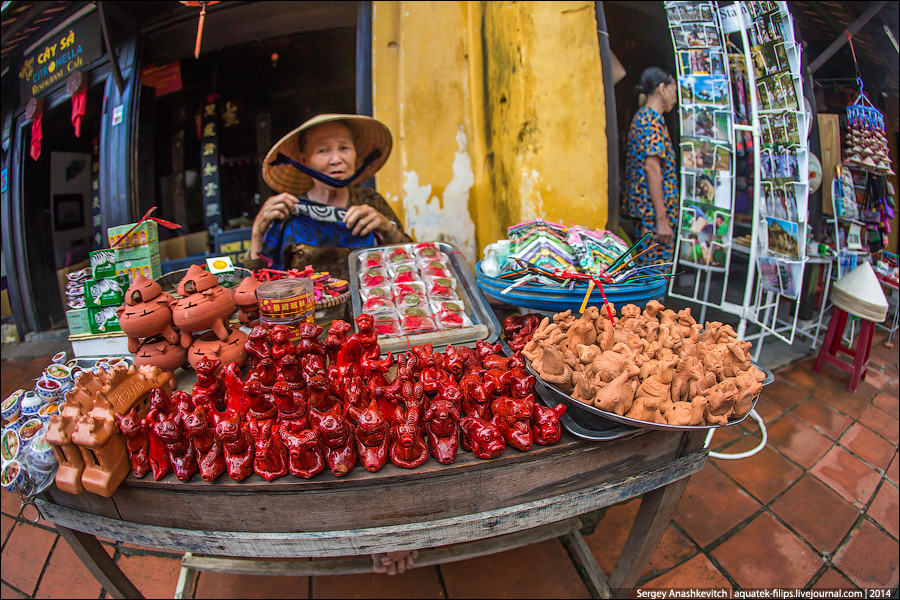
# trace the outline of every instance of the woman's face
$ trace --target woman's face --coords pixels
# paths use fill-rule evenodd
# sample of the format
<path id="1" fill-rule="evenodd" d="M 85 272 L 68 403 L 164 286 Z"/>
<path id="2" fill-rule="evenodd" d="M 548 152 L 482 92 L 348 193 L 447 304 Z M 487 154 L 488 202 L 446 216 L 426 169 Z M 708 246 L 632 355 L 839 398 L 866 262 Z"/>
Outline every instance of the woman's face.
<path id="1" fill-rule="evenodd" d="M 317 171 L 333 178 L 341 180 L 349 178 L 356 171 L 356 152 L 351 131 L 344 124 L 337 122 L 328 122 L 307 131 L 306 144 L 302 157 L 303 164 Z"/>
<path id="2" fill-rule="evenodd" d="M 661 84 L 661 91 L 664 107 L 664 112 L 670 112 L 676 105 L 678 100 L 677 93 L 677 83 L 673 80 L 671 83 Z"/>

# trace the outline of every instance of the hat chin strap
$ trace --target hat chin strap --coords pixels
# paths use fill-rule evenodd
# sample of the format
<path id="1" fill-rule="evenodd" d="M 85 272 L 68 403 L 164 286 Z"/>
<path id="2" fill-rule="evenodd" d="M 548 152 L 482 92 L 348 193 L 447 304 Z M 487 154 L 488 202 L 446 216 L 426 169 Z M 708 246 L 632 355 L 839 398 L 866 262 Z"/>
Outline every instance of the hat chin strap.
<path id="1" fill-rule="evenodd" d="M 327 185 L 338 188 L 343 188 L 348 186 L 355 180 L 372 164 L 381 157 L 381 150 L 375 149 L 367 156 L 362 165 L 351 177 L 343 180 L 339 180 L 312 169 L 296 161 L 281 153 L 277 153 L 275 158 L 269 164 L 269 166 L 277 166 L 287 164 L 295 168 L 313 178 Z"/>

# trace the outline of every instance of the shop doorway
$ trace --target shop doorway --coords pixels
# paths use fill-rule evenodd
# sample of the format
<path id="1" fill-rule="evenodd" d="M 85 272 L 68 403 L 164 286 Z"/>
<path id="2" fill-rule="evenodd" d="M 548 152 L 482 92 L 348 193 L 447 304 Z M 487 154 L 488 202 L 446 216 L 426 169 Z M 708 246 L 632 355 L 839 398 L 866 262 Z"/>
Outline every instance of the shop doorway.
<path id="1" fill-rule="evenodd" d="M 104 83 L 96 83 L 88 89 L 86 114 L 83 118 L 80 137 L 76 137 L 71 121 L 72 103 L 67 100 L 45 111 L 42 121 L 41 153 L 36 161 L 30 155 L 31 127 L 25 126 L 21 151 L 23 165 L 20 198 L 20 213 L 24 234 L 25 280 L 19 283 L 27 302 L 29 294 L 38 332 L 65 325 L 64 287 L 60 289 L 58 271 L 87 260 L 92 244 L 91 202 L 93 173 L 95 168 L 95 142 L 99 139 Z"/>

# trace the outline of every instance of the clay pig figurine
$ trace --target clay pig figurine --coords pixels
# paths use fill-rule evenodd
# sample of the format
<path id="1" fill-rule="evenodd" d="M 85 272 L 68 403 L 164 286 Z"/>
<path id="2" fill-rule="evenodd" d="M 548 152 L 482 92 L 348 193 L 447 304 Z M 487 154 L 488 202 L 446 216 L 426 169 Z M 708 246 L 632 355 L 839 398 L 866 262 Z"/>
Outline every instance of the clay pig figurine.
<path id="1" fill-rule="evenodd" d="M 128 337 L 128 351 L 133 354 L 137 352 L 140 340 L 160 334 L 171 344 L 178 343 L 179 337 L 172 327 L 172 312 L 171 307 L 175 302 L 174 298 L 168 294 L 162 292 L 161 286 L 153 280 L 138 274 L 134 281 L 125 293 L 125 304 L 116 310 L 122 330 Z"/>
<path id="2" fill-rule="evenodd" d="M 186 348 L 190 348 L 192 341 L 192 333 L 202 331 L 211 328 L 217 338 L 223 342 L 228 341 L 230 332 L 227 327 L 227 320 L 236 307 L 231 291 L 220 286 L 215 276 L 197 265 L 192 265 L 178 287 L 179 300 L 172 311 L 174 322 L 181 332 L 181 345 Z"/>

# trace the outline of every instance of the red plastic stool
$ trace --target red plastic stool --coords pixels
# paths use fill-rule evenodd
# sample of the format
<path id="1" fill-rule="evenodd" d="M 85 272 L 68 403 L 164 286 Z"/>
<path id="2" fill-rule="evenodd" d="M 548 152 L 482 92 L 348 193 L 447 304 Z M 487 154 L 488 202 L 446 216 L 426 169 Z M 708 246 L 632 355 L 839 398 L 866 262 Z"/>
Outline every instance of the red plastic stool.
<path id="1" fill-rule="evenodd" d="M 827 332 L 813 371 L 818 373 L 824 361 L 852 374 L 848 391 L 856 392 L 860 381 L 864 378 L 867 372 L 872 340 L 875 326 L 874 322 L 860 318 L 861 327 L 856 351 L 842 345 L 842 337 L 848 315 L 846 311 L 835 306 L 831 318 Z M 846 353 L 854 358 L 852 365 L 846 362 L 837 356 L 839 351 Z"/>

